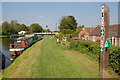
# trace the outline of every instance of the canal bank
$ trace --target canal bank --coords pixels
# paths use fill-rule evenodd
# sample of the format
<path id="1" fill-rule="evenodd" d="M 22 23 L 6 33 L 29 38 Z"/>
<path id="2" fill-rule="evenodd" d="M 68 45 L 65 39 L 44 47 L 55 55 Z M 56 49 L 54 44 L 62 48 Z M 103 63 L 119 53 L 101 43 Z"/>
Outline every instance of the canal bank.
<path id="1" fill-rule="evenodd" d="M 15 73 L 17 71 L 18 71 L 23 68 L 23 66 L 28 66 L 22 71 L 25 72 L 28 68 L 32 67 L 33 64 L 34 62 L 35 57 L 37 57 L 39 55 L 34 53 L 37 51 L 36 49 L 39 48 L 39 46 L 37 46 L 41 44 L 41 42 L 44 40 L 39 41 L 31 46 L 31 47 L 30 47 L 23 52 L 19 57 L 15 59 L 15 61 L 8 67 L 3 72 L 3 78 L 10 78 L 12 76 L 12 73 Z M 26 78 L 25 76 L 24 78 Z M 25 64 L 25 65 L 22 65 Z M 20 67 L 20 66 L 22 66 Z M 19 68 L 21 68 L 19 69 Z M 10 72 L 9 72 L 10 71 Z"/>
<path id="2" fill-rule="evenodd" d="M 11 64 L 10 55 L 10 44 L 15 42 L 17 39 L 18 41 L 18 37 L 11 37 L 13 38 L 7 37 L 3 37 L 5 38 L 0 38 L 0 50 L 5 57 L 5 68 L 6 68 Z M 28 46 L 28 47 L 35 43 L 37 41 L 31 42 L 31 45 Z M 23 38 L 24 37 L 19 37 L 19 38 Z M 39 38 L 40 38 L 40 37 L 39 36 Z M 17 48 L 17 47 L 16 46 L 16 48 Z"/>
<path id="3" fill-rule="evenodd" d="M 54 38 L 52 38 L 48 37 L 44 39 L 40 41 L 39 41 L 31 46 L 31 47 L 24 51 L 23 54 L 20 55 L 7 69 L 3 71 L 3 78 L 99 78 L 99 63 L 95 61 L 94 60 L 87 57 L 87 56 L 76 51 L 70 50 L 64 46 L 60 44 L 58 44 Z M 117 77 L 112 75 L 111 77 Z"/>
<path id="4" fill-rule="evenodd" d="M 0 34 L 0 38 L 10 38 L 10 35 L 4 35 Z"/>
<path id="5" fill-rule="evenodd" d="M 11 38 L 20 37 L 24 37 L 24 35 L 17 35 L 14 34 L 10 35 L 0 35 L 0 38 Z"/>

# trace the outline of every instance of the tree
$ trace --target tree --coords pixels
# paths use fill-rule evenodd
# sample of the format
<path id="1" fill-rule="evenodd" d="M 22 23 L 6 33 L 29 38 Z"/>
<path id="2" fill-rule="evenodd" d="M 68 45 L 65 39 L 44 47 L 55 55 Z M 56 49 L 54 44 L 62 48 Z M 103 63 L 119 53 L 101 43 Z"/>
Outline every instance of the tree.
<path id="1" fill-rule="evenodd" d="M 50 29 L 43 29 L 42 32 L 51 32 Z"/>
<path id="2" fill-rule="evenodd" d="M 46 25 L 46 28 L 48 28 L 48 25 Z"/>
<path id="3" fill-rule="evenodd" d="M 41 26 L 38 24 L 31 24 L 29 28 L 30 33 L 38 32 L 42 32 L 43 29 L 42 26 Z"/>
<path id="4" fill-rule="evenodd" d="M 2 25 L 0 25 L 0 36 L 2 33 Z"/>
<path id="5" fill-rule="evenodd" d="M 69 29 L 63 29 L 61 32 L 64 34 L 70 34 L 74 32 L 73 30 Z"/>
<path id="6" fill-rule="evenodd" d="M 17 34 L 20 30 L 20 25 L 16 20 L 12 20 L 10 23 L 10 25 L 13 31 L 12 30 L 12 34 Z"/>
<path id="7" fill-rule="evenodd" d="M 13 20 L 10 22 L 10 24 L 6 21 L 5 20 L 2 24 L 2 34 L 17 34 L 20 30 L 20 24 L 16 22 L 18 21 Z"/>
<path id="8" fill-rule="evenodd" d="M 83 30 L 84 26 L 85 25 L 80 25 L 78 26 L 77 27 L 77 28 L 75 32 L 73 32 L 72 37 L 77 37 L 81 30 Z"/>
<path id="9" fill-rule="evenodd" d="M 20 27 L 20 31 L 25 30 L 23 31 L 28 31 L 28 29 L 26 25 L 25 24 L 21 24 Z"/>
<path id="10" fill-rule="evenodd" d="M 78 27 L 77 25 L 77 30 L 80 31 L 84 28 L 84 25 L 79 25 Z"/>
<path id="11" fill-rule="evenodd" d="M 84 25 L 79 25 L 78 27 L 77 25 L 76 34 L 80 34 L 79 33 L 82 29 L 83 31 Z"/>
<path id="12" fill-rule="evenodd" d="M 2 24 L 2 34 L 10 34 L 10 24 L 6 21 L 5 20 Z"/>
<path id="13" fill-rule="evenodd" d="M 60 22 L 60 26 L 59 27 L 60 31 L 68 29 L 75 31 L 76 31 L 77 27 L 77 23 L 78 24 L 75 19 L 74 16 L 66 16 L 62 17 L 62 18 Z"/>
<path id="14" fill-rule="evenodd" d="M 46 32 L 51 32 L 50 29 L 46 29 Z"/>

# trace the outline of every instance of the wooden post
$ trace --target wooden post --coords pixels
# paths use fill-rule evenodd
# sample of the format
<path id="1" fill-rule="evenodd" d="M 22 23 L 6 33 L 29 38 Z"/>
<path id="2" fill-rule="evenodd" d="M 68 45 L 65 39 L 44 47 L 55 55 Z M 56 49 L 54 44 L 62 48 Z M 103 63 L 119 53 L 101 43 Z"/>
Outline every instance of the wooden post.
<path id="1" fill-rule="evenodd" d="M 101 49 L 100 60 L 100 74 L 101 78 L 107 78 L 108 70 L 108 50 L 109 49 L 105 48 L 105 42 L 108 37 L 109 23 L 109 9 L 107 5 L 106 4 L 102 4 L 101 9 L 101 40 L 100 45 Z"/>

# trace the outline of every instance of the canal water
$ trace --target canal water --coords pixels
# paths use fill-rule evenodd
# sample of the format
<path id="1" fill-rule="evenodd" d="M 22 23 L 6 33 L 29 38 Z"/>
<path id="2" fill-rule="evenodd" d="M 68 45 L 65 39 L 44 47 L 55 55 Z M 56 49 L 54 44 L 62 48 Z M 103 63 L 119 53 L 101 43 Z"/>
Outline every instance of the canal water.
<path id="1" fill-rule="evenodd" d="M 6 62 L 5 67 L 8 67 L 10 64 L 10 55 L 9 48 L 9 44 L 14 41 L 14 39 L 6 38 L 0 38 L 0 51 L 1 49 L 3 53 L 6 57 Z"/>

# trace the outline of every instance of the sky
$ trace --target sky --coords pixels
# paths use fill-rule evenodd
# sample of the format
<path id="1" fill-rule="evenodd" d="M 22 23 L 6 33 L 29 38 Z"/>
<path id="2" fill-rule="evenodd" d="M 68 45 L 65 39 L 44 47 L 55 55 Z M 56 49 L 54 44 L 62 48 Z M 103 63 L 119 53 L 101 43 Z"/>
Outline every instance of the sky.
<path id="1" fill-rule="evenodd" d="M 94 2 L 92 1 L 97 2 L 118 2 L 120 0 L 1 0 L 4 2 Z"/>
<path id="2" fill-rule="evenodd" d="M 2 20 L 2 3 L 0 1 L 0 23 Z"/>
<path id="3" fill-rule="evenodd" d="M 41 25 L 44 29 L 47 24 L 48 26 L 48 28 L 52 30 L 57 30 L 57 26 L 58 26 L 60 21 L 63 15 L 64 16 L 70 16 L 68 15 L 74 16 L 77 21 L 78 25 L 84 25 L 86 27 L 97 27 L 95 26 L 100 25 L 100 7 L 103 3 L 107 4 L 110 9 L 110 24 L 118 24 L 118 3 L 116 2 L 4 2 L 6 1 L 2 2 L 2 21 L 6 21 L 10 22 L 12 20 L 16 20 L 20 23 L 22 24 L 26 24 L 28 26 L 33 23 L 37 23 Z"/>

